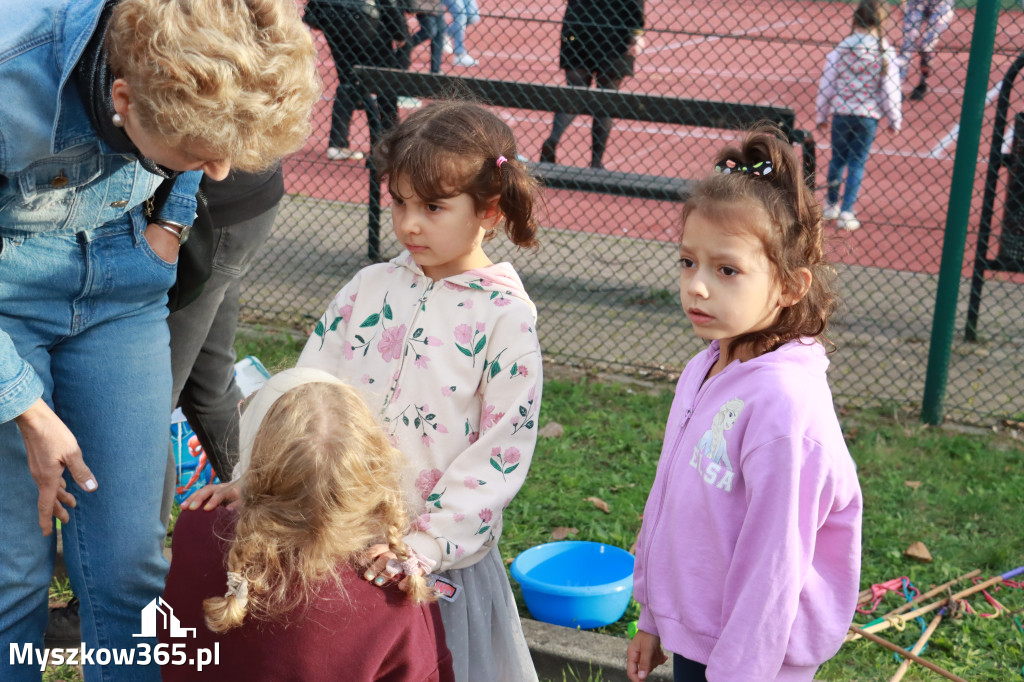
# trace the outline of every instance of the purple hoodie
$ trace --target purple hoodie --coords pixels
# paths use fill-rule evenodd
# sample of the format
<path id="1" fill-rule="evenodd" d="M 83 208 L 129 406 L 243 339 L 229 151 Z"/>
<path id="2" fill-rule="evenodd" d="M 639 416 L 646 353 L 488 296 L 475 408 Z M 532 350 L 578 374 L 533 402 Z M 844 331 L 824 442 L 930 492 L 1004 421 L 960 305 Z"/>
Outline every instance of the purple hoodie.
<path id="1" fill-rule="evenodd" d="M 837 420 L 825 374 L 828 363 L 823 346 L 805 338 L 745 362 L 735 361 L 705 383 L 704 379 L 720 354 L 717 340 L 689 362 L 678 383 L 655 480 L 648 499 L 636 553 L 634 597 L 642 605 L 639 628 L 660 636 L 664 648 L 706 665 L 709 682 L 811 681 L 817 668 L 837 652 L 855 612 L 860 576 L 862 499 L 856 472 Z"/>

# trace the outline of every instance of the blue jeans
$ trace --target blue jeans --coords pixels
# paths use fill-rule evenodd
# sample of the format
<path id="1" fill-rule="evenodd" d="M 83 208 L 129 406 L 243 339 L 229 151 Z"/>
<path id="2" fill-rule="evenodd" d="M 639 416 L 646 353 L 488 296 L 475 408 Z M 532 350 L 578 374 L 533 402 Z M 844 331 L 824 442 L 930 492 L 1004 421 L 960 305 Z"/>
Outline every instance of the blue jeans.
<path id="1" fill-rule="evenodd" d="M 175 264 L 162 261 L 144 240 L 145 221 L 139 208 L 115 221 L 83 231 L 57 230 L 30 236 L 3 236 L 0 240 L 0 328 L 9 334 L 19 354 L 43 380 L 43 397 L 74 434 L 99 487 L 93 494 L 80 491 L 67 473 L 64 480 L 79 502 L 62 528 L 64 561 L 80 605 L 83 642 L 93 648 L 133 648 L 143 642 L 155 647 L 156 639 L 139 638 L 141 609 L 161 593 L 168 564 L 161 554 L 165 531 L 158 514 L 169 435 L 171 380 L 164 294 L 175 278 Z M 9 666 L 11 644 L 42 646 L 48 613 L 48 587 L 54 566 L 56 538 L 42 536 L 37 519 L 38 489 L 29 472 L 24 443 L 14 420 L 0 424 L 0 657 L 0 678 L 7 680 L 40 680 L 38 664 Z M 159 680 L 158 666 L 85 666 L 85 680 Z"/>
<path id="2" fill-rule="evenodd" d="M 452 40 L 454 54 L 459 55 L 467 54 L 467 49 L 465 45 L 466 26 L 478 23 L 480 18 L 477 0 L 442 0 L 443 4 L 451 15 L 452 20 L 447 27 L 447 34 Z"/>
<path id="3" fill-rule="evenodd" d="M 877 131 L 878 119 L 845 115 L 833 115 L 831 129 L 832 155 L 827 174 L 827 204 L 838 204 L 843 178 L 843 172 L 846 168 L 846 183 L 842 198 L 841 211 L 852 211 L 855 204 L 864 173 L 865 164 Z"/>

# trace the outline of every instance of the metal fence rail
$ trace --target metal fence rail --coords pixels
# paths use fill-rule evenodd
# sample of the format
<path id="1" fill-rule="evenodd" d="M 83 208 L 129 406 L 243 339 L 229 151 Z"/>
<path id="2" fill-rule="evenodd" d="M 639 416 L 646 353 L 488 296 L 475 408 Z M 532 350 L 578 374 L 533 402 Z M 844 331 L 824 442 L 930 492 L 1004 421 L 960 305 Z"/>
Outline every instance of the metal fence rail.
<path id="1" fill-rule="evenodd" d="M 975 10 L 958 4 L 932 58 L 928 89 L 920 101 L 903 101 L 904 129 L 899 136 L 878 132 L 855 209 L 863 227 L 854 232 L 827 227 L 844 305 L 834 324 L 833 389 L 847 403 L 920 402 L 924 385 L 943 238 Z M 517 252 L 501 241 L 487 247 L 492 258 L 514 262 L 539 309 L 538 328 L 546 353 L 554 360 L 675 373 L 700 346 L 679 308 L 675 246 L 680 205 L 676 202 L 547 189 L 539 252 Z M 793 109 L 797 128 L 815 130 L 814 101 L 825 55 L 849 32 L 854 4 L 817 2 L 692 3 L 662 1 L 645 3 L 644 48 L 620 89 L 639 94 Z M 316 31 L 326 95 L 314 114 L 316 131 L 304 150 L 285 160 L 288 194 L 259 267 L 252 271 L 243 295 L 243 317 L 250 321 L 302 329 L 321 314 L 328 300 L 355 271 L 366 264 L 368 173 L 363 162 L 326 159 L 331 110 L 339 80 L 321 31 Z M 979 423 L 1024 415 L 1024 295 L 1020 273 L 987 271 L 974 342 L 962 339 L 988 156 L 981 153 L 973 187 L 956 189 L 969 193 L 971 216 L 957 304 L 958 334 L 953 345 L 945 404 L 950 419 Z M 477 66 L 456 66 L 445 53 L 442 68 L 448 75 L 540 85 L 566 85 L 566 74 L 558 66 L 564 3 L 485 3 L 480 23 L 468 27 L 466 44 Z M 624 119 L 615 121 L 602 162 L 610 171 L 699 179 L 721 145 L 741 139 L 742 131 Z M 980 149 L 988 151 L 1000 81 L 1024 45 L 1024 17 L 1019 4 L 1006 2 L 998 21 Z M 552 125 L 553 112 L 537 110 L 532 106 L 494 108 L 515 130 L 523 158 L 537 162 Z M 584 168 L 591 163 L 591 116 L 577 116 L 557 145 L 557 164 Z M 1006 168 L 997 173 L 990 251 L 997 252 L 1006 201 Z M 818 197 L 823 199 L 826 169 L 832 153 L 828 131 L 815 131 Z M 363 110 L 354 112 L 350 148 L 368 152 L 369 135 Z M 901 7 L 894 4 L 885 28 L 888 41 L 898 50 L 903 38 Z M 381 234 L 382 257 L 398 254 L 385 203 Z M 410 71 L 428 72 L 430 47 L 425 43 L 411 51 Z M 918 82 L 920 60 L 913 56 L 903 88 L 905 98 Z M 1009 93 L 1010 117 L 1022 109 L 1020 93 Z M 416 103 L 399 101 L 402 116 Z"/>

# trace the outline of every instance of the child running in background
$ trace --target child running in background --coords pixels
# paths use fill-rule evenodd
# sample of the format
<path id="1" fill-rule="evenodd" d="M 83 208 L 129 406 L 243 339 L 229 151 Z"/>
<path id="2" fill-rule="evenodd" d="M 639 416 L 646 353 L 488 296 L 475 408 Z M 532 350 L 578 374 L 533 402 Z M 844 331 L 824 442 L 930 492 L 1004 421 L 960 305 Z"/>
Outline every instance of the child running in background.
<path id="1" fill-rule="evenodd" d="M 824 219 L 837 221 L 837 228 L 853 231 L 861 226 L 854 210 L 866 163 L 881 118 L 885 117 L 892 132 L 897 133 L 902 123 L 899 68 L 893 51 L 884 37 L 882 26 L 889 12 L 884 0 L 861 0 L 853 15 L 852 33 L 840 42 L 827 56 L 816 100 L 816 122 L 820 130 L 826 130 L 831 116 L 831 139 L 832 155 L 827 174 L 827 196 Z M 846 170 L 846 183 L 840 206 L 840 192 Z"/>
<path id="2" fill-rule="evenodd" d="M 407 578 L 406 595 L 394 584 L 381 589 L 361 579 L 371 546 L 384 542 L 398 558 L 408 558 L 402 537 L 409 522 L 399 483 L 402 460 L 357 392 L 329 374 L 313 369 L 292 369 L 273 376 L 251 400 L 240 421 L 240 459 L 236 469 L 241 495 L 236 511 L 222 506 L 210 512 L 183 510 L 174 528 L 171 566 L 163 596 L 184 628 L 194 628 L 195 637 L 177 638 L 178 633 L 163 631 L 159 639 L 184 660 L 197 660 L 198 649 L 219 647 L 219 665 L 207 668 L 218 679 L 330 681 L 449 681 L 454 680 L 438 609 L 422 576 Z M 192 680 L 198 673 L 193 665 L 170 665 L 162 667 L 163 680 Z"/>
<path id="3" fill-rule="evenodd" d="M 358 388 L 382 420 L 390 439 L 407 458 L 403 481 L 407 500 L 419 517 L 405 541 L 416 553 L 426 571 L 436 571 L 455 594 L 439 603 L 459 682 L 537 680 L 499 549 L 503 511 L 523 484 L 535 447 L 542 386 L 541 352 L 535 328 L 536 310 L 511 264 L 493 264 L 481 246 L 500 229 L 519 247 L 535 246 L 534 194 L 538 185 L 518 159 L 513 133 L 503 121 L 476 104 L 444 100 L 419 109 L 385 135 L 373 153 L 391 197 L 394 234 L 406 250 L 389 262 L 363 268 L 334 298 L 303 351 L 297 364 L 326 370 Z"/>
<path id="4" fill-rule="evenodd" d="M 646 504 L 636 551 L 634 597 L 642 606 L 638 632 L 628 647 L 628 676 L 636 682 L 665 660 L 661 644 L 674 653 L 675 680 L 727 682 L 811 681 L 818 666 L 837 652 L 854 614 L 859 586 L 862 499 L 853 461 L 848 453 L 826 380 L 828 361 L 821 341 L 836 301 L 825 260 L 820 209 L 802 178 L 801 165 L 780 130 L 765 127 L 749 134 L 741 149 L 727 148 L 718 155 L 716 171 L 701 183 L 682 211 L 680 299 L 696 334 L 712 343 L 688 363 L 677 385 L 655 480 Z"/>
<path id="5" fill-rule="evenodd" d="M 927 81 L 932 72 L 931 65 L 939 38 L 949 26 L 954 15 L 954 0 L 905 0 L 903 8 L 904 12 L 902 27 L 903 37 L 899 58 L 901 80 L 905 80 L 909 70 L 910 61 L 915 53 L 919 55 L 920 62 L 918 83 L 907 98 L 913 101 L 921 100 L 928 91 Z"/>

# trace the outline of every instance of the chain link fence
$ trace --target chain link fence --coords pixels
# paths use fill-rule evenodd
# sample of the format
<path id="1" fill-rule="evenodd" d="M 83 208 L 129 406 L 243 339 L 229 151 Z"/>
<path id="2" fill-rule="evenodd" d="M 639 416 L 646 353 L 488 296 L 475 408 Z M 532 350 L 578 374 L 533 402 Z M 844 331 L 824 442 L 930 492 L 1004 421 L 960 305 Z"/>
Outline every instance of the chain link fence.
<path id="1" fill-rule="evenodd" d="M 626 31 L 619 47 L 637 53 L 632 70 L 609 67 L 621 91 L 689 100 L 792 109 L 807 153 L 817 158 L 816 195 L 824 202 L 827 168 L 833 153 L 829 131 L 816 128 L 815 99 L 827 54 L 850 33 L 855 3 L 802 1 L 696 3 L 662 0 L 569 1 L 598 13 L 569 27 L 564 3 L 481 1 L 479 18 L 452 47 L 443 44 L 433 66 L 429 39 L 409 50 L 365 49 L 357 62 L 427 73 L 438 63 L 447 76 L 559 86 L 580 82 L 583 71 L 563 70 L 559 54 L 563 43 L 600 31 Z M 845 404 L 920 403 L 925 384 L 937 286 L 976 8 L 959 1 L 946 12 L 944 2 L 921 0 L 925 18 L 905 27 L 905 7 L 893 4 L 883 30 L 898 56 L 908 29 L 928 26 L 928 15 L 949 18 L 925 66 L 926 85 L 911 99 L 923 76 L 921 55 L 911 49 L 888 68 L 904 68 L 901 134 L 886 131 L 880 123 L 854 210 L 861 227 L 848 231 L 832 220 L 826 230 L 844 304 L 831 333 L 837 346 L 830 375 L 836 398 Z M 523 253 L 498 240 L 487 247 L 492 259 L 514 263 L 539 309 L 538 329 L 547 357 L 558 362 L 673 375 L 701 346 L 680 309 L 676 248 L 680 203 L 548 187 L 544 192 L 540 251 Z M 1007 204 L 1011 150 L 1024 148 L 1013 140 L 1013 119 L 1022 109 L 1024 83 L 1008 84 L 1008 119 L 1004 132 L 996 130 L 996 110 L 1001 82 L 1024 47 L 1024 15 L 1018 2 L 1004 2 L 999 13 L 974 186 L 958 188 L 971 206 L 945 403 L 947 418 L 980 424 L 1024 418 L 1024 299 L 1020 248 L 1006 246 L 1024 231 L 1024 210 Z M 243 292 L 243 321 L 306 331 L 346 280 L 367 263 L 369 173 L 358 152 L 370 151 L 364 103 L 346 67 L 339 76 L 324 30 L 314 30 L 325 88 L 307 147 L 284 161 L 288 193 L 271 237 Z M 528 104 L 493 109 L 515 130 L 521 157 L 585 169 L 596 161 L 609 173 L 697 180 L 706 174 L 718 149 L 741 139 L 744 131 L 725 122 L 683 125 L 615 118 L 606 140 L 591 116 L 561 117 L 564 134 L 552 145 L 553 112 Z M 983 264 L 971 341 L 964 336 L 980 226 L 986 259 Z M 332 106 L 339 97 L 356 106 L 346 140 L 331 132 Z M 1000 160 L 991 182 L 991 230 L 985 235 L 982 205 L 990 157 Z M 401 250 L 391 234 L 386 192 L 380 255 L 390 259 Z M 355 46 L 372 42 L 348 24 L 322 27 Z M 387 5 L 381 0 L 364 5 L 379 34 Z M 435 20 L 408 12 L 404 18 L 412 35 Z M 398 101 L 400 117 L 422 102 L 403 97 Z M 642 26 L 620 26 L 639 7 L 643 12 Z M 446 5 L 459 12 L 473 3 L 460 0 Z"/>

